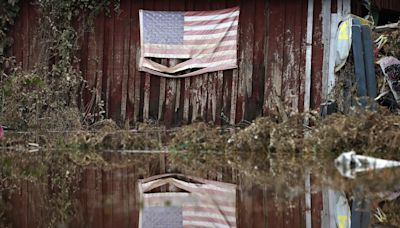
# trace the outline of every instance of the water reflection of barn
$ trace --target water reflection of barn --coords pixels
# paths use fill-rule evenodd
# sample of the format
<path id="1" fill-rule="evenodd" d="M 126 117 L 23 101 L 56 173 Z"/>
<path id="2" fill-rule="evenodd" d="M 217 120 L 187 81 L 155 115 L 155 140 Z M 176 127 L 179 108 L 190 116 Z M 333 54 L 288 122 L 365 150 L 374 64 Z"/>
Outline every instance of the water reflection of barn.
<path id="1" fill-rule="evenodd" d="M 350 5 L 350 0 L 271 0 L 267 1 L 249 0 L 218 0 L 190 0 L 186 1 L 170 0 L 121 0 L 121 10 L 119 14 L 114 13 L 109 17 L 101 15 L 96 18 L 93 31 L 86 31 L 80 22 L 75 23 L 79 32 L 81 49 L 79 53 L 81 69 L 90 89 L 95 89 L 105 102 L 107 117 L 112 118 L 121 124 L 128 123 L 132 125 L 137 122 L 156 121 L 168 126 L 178 126 L 199 119 L 219 125 L 228 124 L 237 124 L 243 120 L 252 121 L 255 117 L 275 113 L 274 96 L 279 96 L 285 105 L 296 111 L 318 108 L 327 91 L 327 80 L 329 73 L 329 57 L 332 14 L 340 17 L 342 13 L 349 13 L 351 5 L 354 12 L 362 12 L 362 7 L 355 1 Z M 241 9 L 238 57 L 239 55 L 239 69 L 212 73 L 184 79 L 165 79 L 138 71 L 136 62 L 139 48 L 138 10 L 142 8 L 152 10 L 200 10 L 219 9 L 238 5 Z M 157 156 L 152 162 L 144 165 L 146 172 L 139 175 L 136 167 L 127 167 L 104 170 L 94 167 L 88 167 L 84 172 L 81 191 L 79 198 L 83 208 L 85 221 L 93 227 L 135 227 L 137 223 L 137 214 L 135 184 L 137 178 L 165 172 L 166 168 Z M 221 178 L 226 181 L 236 182 L 241 186 L 242 190 L 238 196 L 238 219 L 240 227 L 280 227 L 305 227 L 305 208 L 304 197 L 300 197 L 294 204 L 299 207 L 277 211 L 274 205 L 273 194 L 264 189 L 253 186 L 240 177 L 224 174 Z M 22 8 L 12 33 L 14 43 L 11 53 L 21 62 L 24 69 L 29 69 L 33 67 L 38 56 L 35 30 L 37 14 L 34 6 L 27 1 L 21 1 Z M 30 183 L 26 183 L 19 196 L 15 199 L 15 205 L 21 205 L 15 215 L 16 227 L 32 227 L 41 210 L 35 210 L 35 200 L 40 199 L 39 188 Z M 320 227 L 323 212 L 322 194 L 314 194 L 312 198 L 312 227 Z M 398 8 L 398 1 L 381 0 L 376 3 L 383 9 Z M 92 94 L 85 90 L 82 100 L 87 104 L 92 98 Z M 110 204 L 106 199 L 111 193 L 113 197 Z M 310 3 L 314 4 L 312 9 L 307 7 Z"/>

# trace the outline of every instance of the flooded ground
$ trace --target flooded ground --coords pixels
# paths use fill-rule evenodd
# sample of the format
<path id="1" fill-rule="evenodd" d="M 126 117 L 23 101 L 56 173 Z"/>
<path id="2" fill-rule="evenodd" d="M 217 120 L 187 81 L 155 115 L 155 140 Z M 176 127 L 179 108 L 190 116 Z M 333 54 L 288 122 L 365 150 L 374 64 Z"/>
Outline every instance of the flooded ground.
<path id="1" fill-rule="evenodd" d="M 357 112 L 347 116 L 335 115 L 323 120 L 313 114 L 289 116 L 285 119 L 273 118 L 261 118 L 244 128 L 230 127 L 221 128 L 198 123 L 176 129 L 167 130 L 156 126 L 143 125 L 135 130 L 121 130 L 110 122 L 86 131 L 68 132 L 7 132 L 2 144 L 0 159 L 1 165 L 1 190 L 0 225 L 22 227 L 31 220 L 39 226 L 55 226 L 62 224 L 73 227 L 95 226 L 100 223 L 95 217 L 101 217 L 101 227 L 118 224 L 122 227 L 137 226 L 140 207 L 136 184 L 139 179 L 163 173 L 177 173 L 236 184 L 238 188 L 237 201 L 238 227 L 249 227 L 252 215 L 258 215 L 260 224 L 269 224 L 273 227 L 296 227 L 292 224 L 305 224 L 307 207 L 306 192 L 311 191 L 312 222 L 319 227 L 324 222 L 320 215 L 325 213 L 323 196 L 328 189 L 344 194 L 350 205 L 354 199 L 366 199 L 370 204 L 372 223 L 399 225 L 399 202 L 395 199 L 400 188 L 400 167 L 354 173 L 354 178 L 344 177 L 334 160 L 341 154 L 353 150 L 359 155 L 390 160 L 399 160 L 398 144 L 400 117 L 390 114 L 371 112 Z M 308 119 L 312 127 L 304 127 L 304 118 Z M 352 163 L 346 168 L 355 169 L 357 164 Z M 310 179 L 310 185 L 308 190 L 306 179 Z M 25 220 L 17 220 L 21 216 L 26 216 Z"/>

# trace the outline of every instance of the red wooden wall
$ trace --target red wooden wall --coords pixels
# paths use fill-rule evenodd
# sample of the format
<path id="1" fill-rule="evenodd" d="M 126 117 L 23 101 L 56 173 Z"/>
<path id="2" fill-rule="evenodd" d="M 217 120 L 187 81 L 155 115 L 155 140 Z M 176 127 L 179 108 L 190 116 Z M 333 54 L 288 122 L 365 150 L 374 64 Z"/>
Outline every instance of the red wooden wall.
<path id="1" fill-rule="evenodd" d="M 168 165 L 162 164 L 165 158 L 155 156 L 146 162 L 135 165 L 121 165 L 113 167 L 89 166 L 82 167 L 82 177 L 76 197 L 78 203 L 76 216 L 67 224 L 54 224 L 61 227 L 93 227 L 98 228 L 117 227 L 121 228 L 138 227 L 138 219 L 140 207 L 137 190 L 137 180 L 141 178 L 164 173 L 172 168 Z M 270 187 L 262 187 L 255 185 L 245 177 L 228 170 L 224 170 L 219 173 L 209 173 L 206 178 L 238 184 L 237 201 L 237 215 L 238 227 L 245 228 L 271 227 L 276 228 L 300 228 L 305 227 L 305 211 L 304 194 L 288 202 L 277 198 Z M 22 179 L 11 198 L 11 207 L 6 215 L 10 220 L 12 227 L 24 228 L 43 227 L 48 221 L 48 207 L 45 197 L 49 194 L 48 186 L 44 186 Z M 321 227 L 322 194 L 312 194 L 312 227 Z M 123 160 L 130 159 L 135 160 L 135 155 L 130 156 L 120 156 L 119 159 Z"/>
<path id="2" fill-rule="evenodd" d="M 378 8 L 387 10 L 391 10 L 400 12 L 400 1 L 396 0 L 374 0 L 375 4 L 379 7 Z"/>
<path id="3" fill-rule="evenodd" d="M 304 100 L 305 61 L 307 9 L 307 0 L 129 0 L 121 0 L 121 8 L 119 13 L 112 12 L 110 17 L 99 15 L 94 22 L 94 29 L 85 29 L 82 22 L 77 22 L 76 26 L 79 34 L 79 43 L 81 48 L 78 54 L 81 59 L 80 68 L 90 88 L 95 88 L 98 94 L 97 99 L 104 99 L 107 111 L 107 115 L 121 123 L 154 120 L 169 126 L 173 126 L 187 123 L 198 118 L 218 124 L 223 124 L 220 117 L 222 112 L 232 124 L 245 120 L 251 120 L 258 116 L 270 113 L 275 110 L 274 100 L 276 95 L 280 96 L 286 106 L 294 110 L 302 111 Z M 136 69 L 139 49 L 138 9 L 161 10 L 200 10 L 219 9 L 238 5 L 241 9 L 240 22 L 239 47 L 238 51 L 239 61 L 239 69 L 211 73 L 183 79 L 167 79 L 141 72 Z M 15 42 L 11 52 L 21 62 L 24 69 L 33 67 L 40 54 L 40 50 L 37 33 L 37 13 L 28 0 L 23 0 L 20 14 L 12 34 Z M 323 46 L 321 40 L 321 0 L 315 0 L 312 75 L 311 108 L 319 107 L 322 76 Z M 85 90 L 83 98 L 87 105 L 94 95 Z M 165 64 L 169 60 L 163 60 Z"/>

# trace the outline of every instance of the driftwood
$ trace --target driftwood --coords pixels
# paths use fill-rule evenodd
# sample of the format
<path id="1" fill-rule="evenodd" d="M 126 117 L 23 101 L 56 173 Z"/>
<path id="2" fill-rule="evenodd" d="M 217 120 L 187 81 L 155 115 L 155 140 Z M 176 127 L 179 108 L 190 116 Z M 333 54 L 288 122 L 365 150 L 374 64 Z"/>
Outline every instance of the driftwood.
<path id="1" fill-rule="evenodd" d="M 376 26 L 373 30 L 376 32 L 382 32 L 394 29 L 400 29 L 400 21 L 396 23 L 385 24 L 387 25 Z"/>

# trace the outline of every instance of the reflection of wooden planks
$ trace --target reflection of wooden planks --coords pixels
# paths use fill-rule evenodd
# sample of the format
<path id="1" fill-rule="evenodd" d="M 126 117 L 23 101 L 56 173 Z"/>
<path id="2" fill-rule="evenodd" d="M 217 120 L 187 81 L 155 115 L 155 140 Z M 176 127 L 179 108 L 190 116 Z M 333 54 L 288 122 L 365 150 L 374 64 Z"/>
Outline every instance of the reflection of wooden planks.
<path id="1" fill-rule="evenodd" d="M 72 227 L 98 227 L 102 228 L 113 227 L 137 227 L 139 211 L 141 207 L 136 190 L 138 179 L 159 174 L 171 169 L 172 165 L 168 160 L 168 154 L 162 154 L 158 156 L 154 154 L 147 157 L 146 162 L 106 167 L 89 165 L 82 167 L 82 177 L 76 196 L 79 212 L 73 220 Z M 304 197 L 296 197 L 290 202 L 284 202 L 277 198 L 273 188 L 268 189 L 254 184 L 246 175 L 240 175 L 237 171 L 229 169 L 214 171 L 208 171 L 207 176 L 211 179 L 238 184 L 237 200 L 236 204 L 238 227 L 290 227 L 299 228 L 305 226 L 304 215 Z M 13 226 L 25 228 L 32 227 L 36 224 L 40 227 L 44 226 L 42 222 L 49 222 L 45 220 L 37 220 L 39 215 L 44 218 L 48 218 L 48 210 L 36 211 L 46 204 L 42 204 L 49 194 L 47 186 L 41 187 L 32 181 L 20 180 L 11 198 L 10 218 Z M 322 196 L 318 193 L 312 195 L 312 227 L 321 227 Z M 143 154 L 136 154 L 124 155 L 112 153 L 104 155 L 117 164 L 121 161 L 125 162 L 129 159 L 133 161 L 143 160 Z M 161 165 L 164 160 L 165 166 Z"/>

